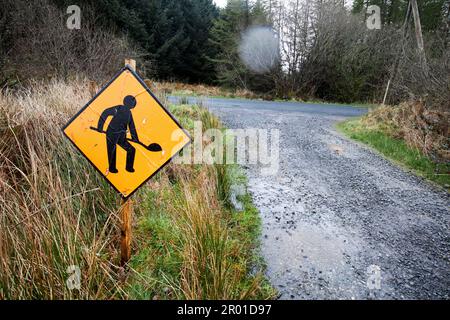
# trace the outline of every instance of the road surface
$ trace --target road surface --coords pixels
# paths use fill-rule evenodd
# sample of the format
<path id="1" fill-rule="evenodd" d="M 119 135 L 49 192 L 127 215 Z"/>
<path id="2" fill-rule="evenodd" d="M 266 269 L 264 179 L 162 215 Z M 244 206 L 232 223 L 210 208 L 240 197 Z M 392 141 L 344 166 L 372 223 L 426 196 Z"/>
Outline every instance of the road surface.
<path id="1" fill-rule="evenodd" d="M 261 252 L 267 264 L 267 276 L 279 292 L 282 299 L 450 299 L 450 233 L 449 229 L 450 205 L 450 194 L 403 170 L 369 149 L 344 137 L 333 128 L 335 123 L 346 118 L 363 114 L 368 110 L 347 106 L 218 99 L 203 99 L 203 103 L 230 128 L 263 128 L 280 130 L 280 168 L 278 175 L 269 178 L 261 174 L 257 167 L 248 167 L 249 188 L 262 219 Z"/>

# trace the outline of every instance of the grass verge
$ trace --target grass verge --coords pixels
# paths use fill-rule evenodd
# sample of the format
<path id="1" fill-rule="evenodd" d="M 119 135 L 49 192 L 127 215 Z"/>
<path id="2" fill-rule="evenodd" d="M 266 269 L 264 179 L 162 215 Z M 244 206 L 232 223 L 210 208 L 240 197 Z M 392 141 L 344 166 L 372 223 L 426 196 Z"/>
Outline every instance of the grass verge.
<path id="1" fill-rule="evenodd" d="M 330 102 L 321 100 L 307 99 L 302 99 L 297 97 L 285 98 L 281 98 L 268 94 L 257 93 L 244 89 L 228 89 L 216 86 L 212 86 L 197 84 L 197 85 L 173 82 L 155 82 L 152 86 L 158 91 L 165 94 L 167 96 L 176 96 L 186 100 L 188 97 L 205 98 L 232 99 L 239 100 L 258 100 L 265 101 L 288 102 L 294 102 L 311 104 L 332 105 L 345 106 L 349 107 L 373 109 L 378 107 L 378 104 L 363 102 L 346 103 Z"/>
<path id="2" fill-rule="evenodd" d="M 195 85 L 183 83 L 171 82 L 154 82 L 154 88 L 158 91 L 167 95 L 201 97 L 233 98 L 257 99 L 262 97 L 261 95 L 245 89 L 236 89 L 232 90 L 216 86 L 211 86 L 199 84 Z"/>
<path id="3" fill-rule="evenodd" d="M 396 138 L 391 136 L 383 130 L 366 126 L 361 119 L 351 119 L 337 124 L 338 130 L 353 139 L 368 145 L 378 151 L 386 157 L 392 160 L 403 167 L 412 171 L 416 174 L 436 183 L 450 191 L 450 165 L 447 163 L 437 163 L 433 161 L 417 149 L 409 147 L 402 139 Z"/>
<path id="4" fill-rule="evenodd" d="M 243 205 L 242 210 L 235 210 L 231 204 L 232 186 L 237 184 L 245 186 L 245 179 L 238 167 L 219 165 L 170 165 L 169 169 L 158 175 L 151 183 L 149 188 L 143 192 L 142 201 L 143 205 L 136 221 L 136 239 L 134 246 L 137 252 L 131 263 L 133 273 L 126 290 L 132 299 L 266 299 L 274 297 L 274 291 L 266 281 L 262 273 L 263 267 L 257 253 L 260 225 L 259 215 L 247 193 L 238 198 Z M 188 130 L 192 129 L 194 121 L 202 121 L 204 130 L 220 127 L 218 120 L 199 107 L 183 105 L 170 108 L 175 115 Z"/>
<path id="5" fill-rule="evenodd" d="M 229 205 L 230 187 L 238 180 L 231 167 L 194 165 L 187 166 L 171 164 L 133 197 L 135 203 L 133 255 L 130 274 L 126 277 L 118 266 L 119 220 L 118 215 L 119 197 L 104 180 L 61 134 L 61 127 L 90 98 L 87 81 L 67 82 L 55 80 L 49 83 L 34 83 L 30 88 L 15 92 L 0 92 L 0 246 L 0 299 L 108 299 L 153 298 L 219 299 L 270 298 L 274 294 L 263 278 L 261 265 L 254 253 L 257 246 L 259 223 L 258 214 L 247 197 L 243 211 L 236 211 Z M 177 117 L 188 130 L 192 130 L 194 120 L 202 121 L 205 129 L 221 125 L 207 110 L 191 106 L 177 106 L 172 108 Z M 79 279 L 80 286 L 70 286 Z"/>

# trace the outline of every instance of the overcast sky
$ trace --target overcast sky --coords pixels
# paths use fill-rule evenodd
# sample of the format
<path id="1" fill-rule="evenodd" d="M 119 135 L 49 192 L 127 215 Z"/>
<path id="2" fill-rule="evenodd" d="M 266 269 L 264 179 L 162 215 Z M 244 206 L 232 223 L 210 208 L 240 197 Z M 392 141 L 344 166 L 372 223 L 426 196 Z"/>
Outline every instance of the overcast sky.
<path id="1" fill-rule="evenodd" d="M 228 0 L 214 0 L 215 3 L 220 7 L 224 7 L 226 5 L 227 1 Z"/>
<path id="2" fill-rule="evenodd" d="M 228 0 L 214 0 L 215 3 L 220 7 L 224 7 L 226 5 L 227 1 Z M 346 0 L 347 5 L 351 5 L 353 2 L 353 0 Z M 286 0 L 288 1 L 290 0 Z"/>

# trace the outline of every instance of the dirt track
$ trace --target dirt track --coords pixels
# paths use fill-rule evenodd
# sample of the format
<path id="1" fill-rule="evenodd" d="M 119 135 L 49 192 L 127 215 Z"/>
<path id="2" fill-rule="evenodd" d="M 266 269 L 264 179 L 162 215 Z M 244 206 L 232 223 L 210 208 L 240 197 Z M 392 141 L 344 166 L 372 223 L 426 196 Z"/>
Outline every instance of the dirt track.
<path id="1" fill-rule="evenodd" d="M 262 254 L 267 264 L 267 275 L 275 287 L 279 290 L 281 299 L 427 299 L 431 298 L 446 299 L 450 298 L 450 195 L 392 164 L 373 151 L 341 136 L 334 128 L 334 123 L 347 117 L 360 115 L 367 110 L 343 106 L 317 105 L 291 103 L 217 99 L 208 99 L 206 105 L 231 128 L 276 128 L 281 130 L 280 153 L 281 160 L 279 175 L 269 179 L 261 175 L 257 167 L 247 168 L 251 193 L 263 219 Z M 379 267 L 381 272 L 380 289 L 369 289 L 367 282 L 369 277 L 368 270 Z"/>

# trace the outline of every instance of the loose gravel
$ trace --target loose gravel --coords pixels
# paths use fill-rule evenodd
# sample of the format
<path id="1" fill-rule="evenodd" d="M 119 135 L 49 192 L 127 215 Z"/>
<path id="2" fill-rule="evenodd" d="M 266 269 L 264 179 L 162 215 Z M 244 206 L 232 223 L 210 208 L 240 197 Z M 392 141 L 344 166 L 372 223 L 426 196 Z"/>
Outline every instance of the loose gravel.
<path id="1" fill-rule="evenodd" d="M 250 190 L 256 205 L 260 211 L 263 223 L 261 252 L 267 264 L 267 276 L 280 293 L 279 299 L 450 299 L 450 233 L 449 228 L 450 206 L 450 195 L 444 190 L 434 186 L 393 164 L 374 151 L 344 137 L 333 128 L 335 123 L 348 117 L 364 114 L 368 110 L 346 106 L 217 99 L 209 99 L 202 101 L 231 128 L 252 128 L 279 129 L 281 133 L 280 144 L 280 168 L 278 175 L 269 178 L 261 175 L 260 167 L 247 166 Z"/>

